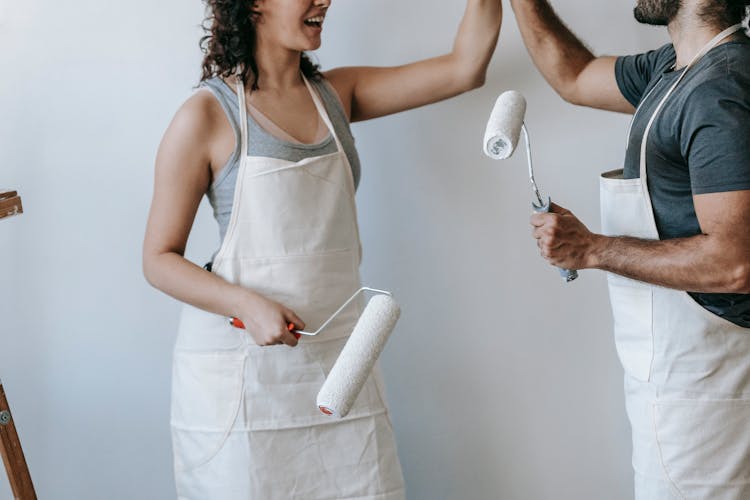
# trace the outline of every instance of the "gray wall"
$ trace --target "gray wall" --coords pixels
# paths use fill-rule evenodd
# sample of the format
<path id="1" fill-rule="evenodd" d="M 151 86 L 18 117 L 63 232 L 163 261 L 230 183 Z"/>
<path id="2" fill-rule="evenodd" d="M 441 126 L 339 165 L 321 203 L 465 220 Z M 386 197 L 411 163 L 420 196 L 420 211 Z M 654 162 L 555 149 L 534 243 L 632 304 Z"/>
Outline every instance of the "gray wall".
<path id="1" fill-rule="evenodd" d="M 566 286 L 538 256 L 528 227 L 529 197 L 523 155 L 499 164 L 484 158 L 479 147 L 486 119 L 497 94 L 512 87 L 526 93 L 540 186 L 598 230 L 598 172 L 620 165 L 628 117 L 567 106 L 548 88 L 530 62 L 508 8 L 501 41 L 484 88 L 451 101 L 354 127 L 365 174 L 358 196 L 365 255 L 363 274 L 368 285 L 393 289 L 405 313 L 382 359 L 410 499 L 626 499 L 631 497 L 628 428 L 621 395 L 621 371 L 614 350 L 604 276 L 597 272 L 583 272 L 580 281 Z M 161 499 L 173 497 L 168 419 L 171 347 L 175 334 L 179 304 L 148 287 L 140 272 L 140 248 L 152 186 L 153 160 L 160 137 L 176 109 L 189 95 L 198 75 L 201 4 L 179 0 L 113 2 L 28 0 L 0 4 L 0 186 L 20 188 L 28 211 L 21 217 L 3 221 L 0 228 L 0 375 L 9 394 L 40 498 L 63 499 Z M 327 68 L 350 64 L 393 65 L 448 51 L 464 1 L 383 0 L 333 3 L 319 60 Z M 664 32 L 635 25 L 629 1 L 606 2 L 558 0 L 557 7 L 576 32 L 601 53 L 632 53 L 654 47 L 666 40 Z M 218 244 L 216 226 L 203 205 L 190 242 L 189 257 L 202 263 Z M 10 497 L 7 485 L 0 476 L 0 498 Z"/>

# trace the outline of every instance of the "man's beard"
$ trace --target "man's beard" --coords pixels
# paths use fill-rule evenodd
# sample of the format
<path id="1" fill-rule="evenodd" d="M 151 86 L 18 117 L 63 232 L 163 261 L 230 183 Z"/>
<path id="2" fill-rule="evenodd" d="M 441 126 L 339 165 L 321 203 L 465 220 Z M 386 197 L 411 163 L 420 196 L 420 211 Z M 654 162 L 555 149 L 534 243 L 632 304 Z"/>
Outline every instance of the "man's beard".
<path id="1" fill-rule="evenodd" d="M 637 21 L 644 24 L 659 26 L 667 26 L 676 16 L 681 6 L 681 0 L 638 0 L 634 11 L 634 15 Z"/>

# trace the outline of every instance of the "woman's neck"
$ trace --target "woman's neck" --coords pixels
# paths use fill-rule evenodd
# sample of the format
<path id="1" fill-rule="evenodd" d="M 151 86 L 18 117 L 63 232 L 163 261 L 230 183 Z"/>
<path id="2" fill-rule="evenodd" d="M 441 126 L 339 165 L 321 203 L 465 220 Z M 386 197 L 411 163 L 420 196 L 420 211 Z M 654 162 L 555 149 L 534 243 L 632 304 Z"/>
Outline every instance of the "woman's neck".
<path id="1" fill-rule="evenodd" d="M 258 77 L 260 84 L 264 90 L 281 90 L 291 88 L 301 84 L 300 67 L 301 52 L 282 48 L 277 45 L 266 43 L 259 37 L 256 49 L 256 60 L 258 71 Z"/>

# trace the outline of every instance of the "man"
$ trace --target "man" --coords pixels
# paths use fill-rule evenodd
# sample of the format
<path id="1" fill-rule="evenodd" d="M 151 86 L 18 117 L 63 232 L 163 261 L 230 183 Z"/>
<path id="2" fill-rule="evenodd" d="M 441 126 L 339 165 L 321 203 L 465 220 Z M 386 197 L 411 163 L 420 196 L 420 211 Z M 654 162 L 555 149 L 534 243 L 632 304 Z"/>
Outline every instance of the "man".
<path id="1" fill-rule="evenodd" d="M 608 271 L 617 350 L 625 370 L 626 403 L 633 434 L 633 461 L 636 499 L 690 498 L 732 500 L 750 499 L 750 41 L 738 25 L 744 19 L 750 0 L 638 0 L 634 15 L 639 22 L 667 27 L 673 43 L 647 53 L 628 57 L 595 57 L 561 22 L 546 0 L 511 0 L 525 42 L 537 67 L 560 95 L 573 104 L 634 114 L 624 169 L 601 175 L 603 235 L 593 234 L 569 211 L 556 205 L 551 213 L 532 216 L 533 233 L 543 257 L 556 266 L 571 269 L 593 268 Z"/>

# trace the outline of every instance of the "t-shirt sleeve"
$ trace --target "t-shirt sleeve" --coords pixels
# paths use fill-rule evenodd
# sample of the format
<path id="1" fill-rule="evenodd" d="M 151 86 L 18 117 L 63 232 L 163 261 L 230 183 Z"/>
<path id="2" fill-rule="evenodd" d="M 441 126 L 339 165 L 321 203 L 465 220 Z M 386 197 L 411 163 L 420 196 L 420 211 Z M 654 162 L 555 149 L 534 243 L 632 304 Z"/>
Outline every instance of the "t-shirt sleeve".
<path id="1" fill-rule="evenodd" d="M 637 107 L 643 97 L 650 83 L 656 75 L 665 70 L 674 59 L 674 50 L 671 44 L 667 44 L 660 48 L 640 54 L 620 57 L 615 60 L 615 75 L 618 86 L 622 94 L 633 106 Z"/>
<path id="2" fill-rule="evenodd" d="M 694 89 L 686 103 L 680 141 L 683 157 L 687 159 L 690 174 L 693 194 L 699 194 L 745 190 L 750 190 L 750 94 L 747 90 L 750 86 L 750 79 L 729 74 L 703 83 Z"/>

